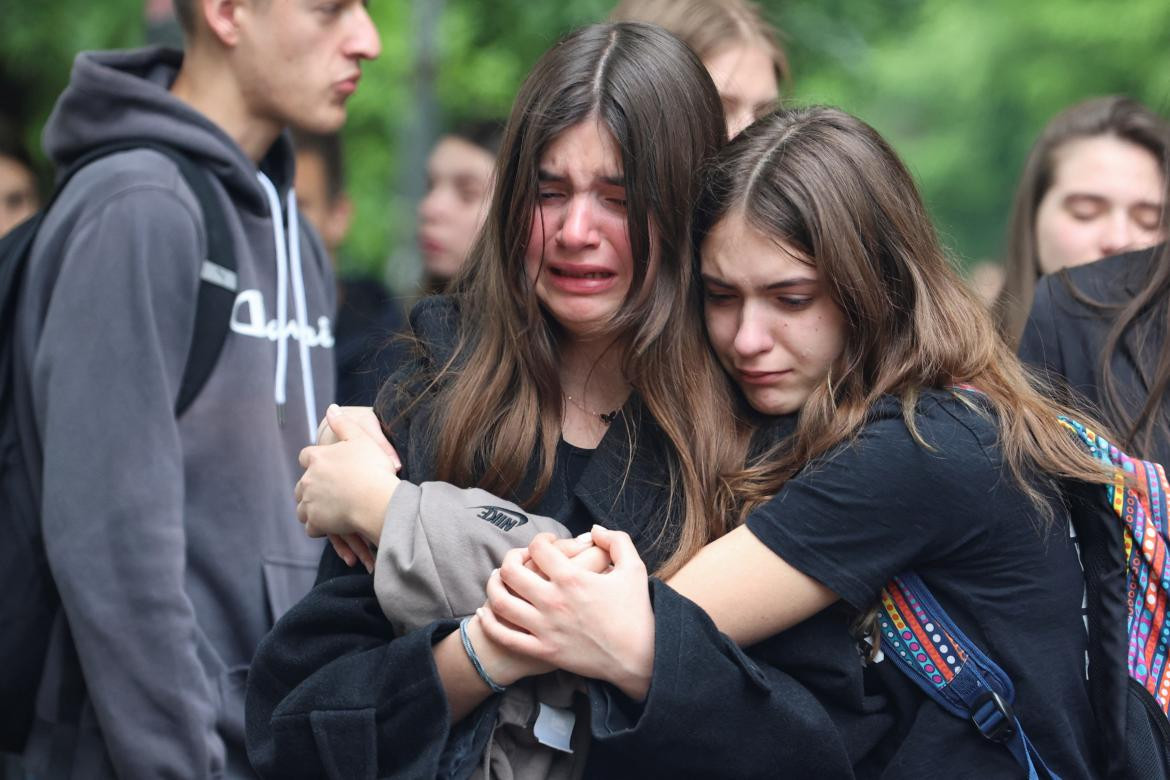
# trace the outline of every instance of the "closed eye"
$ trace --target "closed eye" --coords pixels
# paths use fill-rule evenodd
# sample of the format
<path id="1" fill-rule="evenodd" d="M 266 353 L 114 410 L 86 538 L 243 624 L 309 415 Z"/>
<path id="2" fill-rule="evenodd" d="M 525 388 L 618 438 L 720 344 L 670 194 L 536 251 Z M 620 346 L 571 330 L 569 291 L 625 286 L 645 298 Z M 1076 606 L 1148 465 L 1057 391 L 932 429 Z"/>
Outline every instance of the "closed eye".
<path id="1" fill-rule="evenodd" d="M 715 290 L 707 288 L 704 295 L 706 302 L 713 304 L 719 304 L 728 303 L 734 300 L 736 296 L 729 292 Z"/>

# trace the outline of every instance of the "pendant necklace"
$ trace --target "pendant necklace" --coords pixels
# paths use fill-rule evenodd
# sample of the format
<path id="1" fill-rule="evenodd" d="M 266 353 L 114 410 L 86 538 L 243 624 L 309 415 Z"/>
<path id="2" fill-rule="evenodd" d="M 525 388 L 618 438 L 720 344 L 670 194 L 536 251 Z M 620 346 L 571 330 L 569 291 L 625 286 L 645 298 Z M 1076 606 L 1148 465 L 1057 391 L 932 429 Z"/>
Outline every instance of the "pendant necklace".
<path id="1" fill-rule="evenodd" d="M 608 425 L 614 421 L 620 411 L 620 408 L 607 412 L 598 412 L 590 409 L 572 396 L 563 392 L 564 398 L 580 410 L 589 415 L 599 418 L 603 424 Z"/>

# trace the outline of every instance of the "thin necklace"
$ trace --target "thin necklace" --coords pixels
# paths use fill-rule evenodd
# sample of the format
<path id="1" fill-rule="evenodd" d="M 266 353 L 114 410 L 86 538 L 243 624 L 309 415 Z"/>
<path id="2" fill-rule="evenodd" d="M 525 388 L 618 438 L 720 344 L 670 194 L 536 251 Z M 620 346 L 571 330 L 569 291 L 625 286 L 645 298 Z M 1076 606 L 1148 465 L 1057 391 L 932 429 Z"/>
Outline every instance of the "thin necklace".
<path id="1" fill-rule="evenodd" d="M 605 425 L 611 424 L 616 418 L 621 408 L 606 412 L 598 412 L 590 409 L 567 393 L 563 393 L 564 397 L 572 404 L 580 410 L 590 415 L 598 417 Z"/>

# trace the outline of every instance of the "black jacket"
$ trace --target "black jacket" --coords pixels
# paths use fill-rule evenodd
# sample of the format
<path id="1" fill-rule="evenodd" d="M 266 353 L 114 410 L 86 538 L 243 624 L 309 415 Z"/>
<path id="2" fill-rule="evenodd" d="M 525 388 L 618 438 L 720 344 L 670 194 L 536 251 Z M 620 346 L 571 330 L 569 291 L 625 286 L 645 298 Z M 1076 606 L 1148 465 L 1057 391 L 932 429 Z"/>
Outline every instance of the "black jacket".
<path id="1" fill-rule="evenodd" d="M 394 374 L 405 357 L 405 345 L 398 339 L 406 329 L 406 322 L 400 302 L 385 286 L 375 279 L 366 277 L 352 277 L 339 280 L 339 302 L 335 328 L 335 353 L 337 368 L 336 401 L 342 405 L 373 406 L 380 385 Z"/>
<path id="2" fill-rule="evenodd" d="M 596 778 L 644 775 L 770 777 L 783 770 L 794 776 L 849 777 L 851 761 L 870 749 L 882 730 L 881 719 L 865 718 L 858 656 L 839 616 L 828 612 L 795 631 L 796 641 L 766 641 L 747 655 L 716 629 L 703 611 L 661 583 L 655 582 L 656 665 L 648 699 L 637 705 L 607 685 L 595 684 L 591 692 L 594 737 L 587 774 Z M 264 777 L 428 777 L 464 774 L 466 762 L 453 765 L 451 745 L 482 743 L 475 726 L 491 720 L 491 701 L 452 730 L 446 700 L 433 660 L 431 645 L 456 628 L 455 621 L 440 621 L 397 638 L 378 606 L 370 575 L 355 574 L 327 550 L 317 587 L 282 619 L 258 650 L 248 683 L 247 726 L 249 757 Z M 663 507 L 669 506 L 663 452 L 665 437 L 635 397 L 604 438 L 576 486 L 576 494 L 598 523 L 629 532 L 651 571 L 662 562 L 672 540 L 662 543 Z M 425 299 L 411 315 L 412 326 L 431 354 L 422 358 L 441 365 L 450 354 L 459 317 L 449 298 Z M 414 482 L 433 476 L 433 437 L 427 435 L 431 410 L 424 404 L 394 429 L 392 437 Z M 814 677 L 818 696 L 771 661 Z M 623 480 L 631 454 L 623 417 L 636 433 L 629 476 Z"/>
<path id="3" fill-rule="evenodd" d="M 1120 311 L 1144 286 L 1165 248 L 1157 247 L 1108 258 L 1042 278 L 1038 284 L 1032 309 L 1019 345 L 1019 355 L 1026 362 L 1039 368 L 1058 384 L 1065 382 L 1089 403 L 1089 410 L 1100 419 L 1103 400 L 1104 351 L 1108 334 Z M 1165 339 L 1167 325 L 1157 306 L 1129 329 L 1110 362 L 1128 413 L 1137 413 L 1148 393 L 1145 376 L 1152 372 Z M 1164 464 L 1170 463 L 1170 441 L 1159 441 L 1152 452 L 1141 453 L 1142 457 Z"/>

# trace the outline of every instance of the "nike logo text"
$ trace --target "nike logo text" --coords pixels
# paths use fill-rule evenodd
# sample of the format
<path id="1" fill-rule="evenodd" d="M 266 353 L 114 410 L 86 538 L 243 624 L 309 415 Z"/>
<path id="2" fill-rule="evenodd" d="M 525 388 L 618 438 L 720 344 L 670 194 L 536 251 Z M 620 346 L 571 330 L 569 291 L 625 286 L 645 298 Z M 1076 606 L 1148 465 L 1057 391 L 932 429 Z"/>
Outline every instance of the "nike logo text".
<path id="1" fill-rule="evenodd" d="M 527 523 L 529 519 L 524 514 L 500 507 L 486 506 L 478 506 L 469 508 L 480 510 L 476 516 L 496 526 L 506 532 Z"/>

